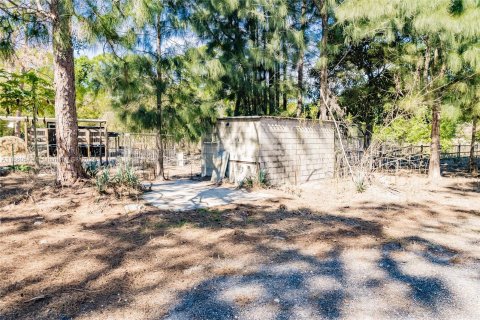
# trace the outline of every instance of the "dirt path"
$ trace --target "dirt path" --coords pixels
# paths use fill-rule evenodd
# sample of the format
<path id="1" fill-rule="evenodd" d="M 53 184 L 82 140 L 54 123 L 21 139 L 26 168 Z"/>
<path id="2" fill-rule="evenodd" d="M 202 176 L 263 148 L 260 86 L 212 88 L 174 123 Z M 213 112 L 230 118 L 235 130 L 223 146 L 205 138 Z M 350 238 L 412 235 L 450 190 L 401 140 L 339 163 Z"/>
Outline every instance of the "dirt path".
<path id="1" fill-rule="evenodd" d="M 1 177 L 0 207 L 0 319 L 294 319 L 331 318 L 352 319 L 367 318 L 390 319 L 409 318 L 480 319 L 480 190 L 478 180 L 447 178 L 438 189 L 429 186 L 423 178 L 385 178 L 362 194 L 358 194 L 347 185 L 333 182 L 282 191 L 267 190 L 275 198 L 218 208 L 173 212 L 146 206 L 140 212 L 126 212 L 125 204 L 143 204 L 141 199 L 100 196 L 90 187 L 82 186 L 72 190 L 56 189 L 45 176 L 40 184 L 25 176 Z"/>

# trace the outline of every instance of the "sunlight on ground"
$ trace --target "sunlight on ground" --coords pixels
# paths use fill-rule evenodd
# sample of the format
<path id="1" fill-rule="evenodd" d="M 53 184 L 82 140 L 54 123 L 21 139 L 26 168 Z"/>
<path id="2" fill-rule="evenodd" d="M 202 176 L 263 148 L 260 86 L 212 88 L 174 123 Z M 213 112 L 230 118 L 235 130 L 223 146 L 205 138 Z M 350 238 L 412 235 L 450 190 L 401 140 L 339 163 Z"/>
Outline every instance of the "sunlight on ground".
<path id="1" fill-rule="evenodd" d="M 0 319 L 49 319 L 53 318 L 98 319 L 125 318 L 134 319 L 288 319 L 335 318 L 349 319 L 366 318 L 455 318 L 472 319 L 480 317 L 480 303 L 477 296 L 480 291 L 480 221 L 477 185 L 475 181 L 449 179 L 438 189 L 433 190 L 422 178 L 414 178 L 409 185 L 397 180 L 395 193 L 388 187 L 373 186 L 363 194 L 356 194 L 341 182 L 300 190 L 301 198 L 280 190 L 263 190 L 272 197 L 211 209 L 203 209 L 180 212 L 167 211 L 148 206 L 141 212 L 126 215 L 123 207 L 133 200 L 98 196 L 91 188 L 81 187 L 72 192 L 57 189 L 57 196 L 45 195 L 39 198 L 40 188 L 33 192 L 32 196 L 15 204 L 4 198 L 0 216 L 0 277 L 5 280 L 0 283 Z M 396 194 L 397 203 L 390 202 L 391 194 Z M 67 200 L 75 195 L 77 205 Z"/>

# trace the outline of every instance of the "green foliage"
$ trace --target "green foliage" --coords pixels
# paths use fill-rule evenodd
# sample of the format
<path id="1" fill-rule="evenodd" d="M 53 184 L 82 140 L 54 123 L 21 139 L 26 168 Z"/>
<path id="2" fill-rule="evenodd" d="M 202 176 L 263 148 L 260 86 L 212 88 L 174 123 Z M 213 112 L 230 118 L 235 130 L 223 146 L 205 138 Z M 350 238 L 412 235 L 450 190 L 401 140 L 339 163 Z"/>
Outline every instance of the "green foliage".
<path id="1" fill-rule="evenodd" d="M 78 57 L 75 61 L 75 72 L 76 94 L 77 112 L 79 118 L 89 118 L 87 119 L 103 118 L 107 112 L 111 111 L 111 105 L 110 107 L 111 98 L 106 89 L 102 80 L 102 72 L 103 65 L 112 59 L 109 55 L 99 55 L 93 58 L 89 58 L 84 56 Z"/>
<path id="2" fill-rule="evenodd" d="M 132 189 L 139 189 L 140 187 L 140 181 L 133 168 L 130 163 L 122 163 L 118 168 L 114 178 L 114 182 L 119 185 L 128 187 Z"/>
<path id="3" fill-rule="evenodd" d="M 77 2 L 62 0 L 65 11 L 73 16 L 73 28 L 76 32 L 74 46 L 81 52 L 87 45 L 100 42 L 105 53 L 90 58 L 83 56 L 75 58 L 75 78 L 77 115 L 82 118 L 109 118 L 109 129 L 118 130 L 161 132 L 166 139 L 198 141 L 220 115 L 267 115 L 296 116 L 299 94 L 303 101 L 303 117 L 317 118 L 320 95 L 320 69 L 326 67 L 328 72 L 328 86 L 335 97 L 336 114 L 357 125 L 369 141 L 372 131 L 379 139 L 401 143 L 430 143 L 432 108 L 438 106 L 442 109 L 441 135 L 442 145 L 447 146 L 460 123 L 469 123 L 480 114 L 480 54 L 479 35 L 480 8 L 475 0 L 325 0 L 257 0 L 249 1 L 175 0 L 159 1 L 147 0 L 95 1 Z M 25 1 L 25 8 L 0 3 L 0 53 L 11 58 L 13 52 L 22 57 L 12 70 L 17 72 L 0 72 L 0 114 L 11 114 L 22 108 L 27 116 L 32 114 L 32 84 L 35 83 L 35 97 L 40 116 L 53 116 L 53 95 L 50 88 L 52 56 L 42 48 L 51 38 L 51 20 L 39 19 L 34 10 L 25 10 L 35 2 Z M 42 43 L 36 55 L 24 54 L 23 47 Z M 299 64 L 304 56 L 303 89 L 299 85 Z M 34 72 L 19 72 L 26 65 L 33 65 Z M 322 35 L 328 26 L 327 46 L 323 44 Z M 323 14 L 327 14 L 327 25 L 323 26 L 321 20 Z M 0 134 L 6 133 L 5 124 L 0 123 Z M 40 64 L 39 52 L 46 57 Z M 6 69 L 7 62 L 2 61 L 0 67 Z M 118 116 L 113 122 L 112 111 Z"/>
<path id="4" fill-rule="evenodd" d="M 367 183 L 365 175 L 363 172 L 357 172 L 353 179 L 355 186 L 356 190 L 358 193 L 362 193 L 366 191 L 367 187 Z"/>
<path id="5" fill-rule="evenodd" d="M 294 78 L 289 75 L 289 70 L 297 63 L 299 50 L 304 50 L 306 46 L 306 40 L 299 26 L 299 13 L 301 2 L 276 0 L 266 1 L 233 1 L 226 3 L 216 1 L 203 0 L 195 2 L 197 9 L 192 12 L 190 21 L 194 30 L 204 42 L 219 72 L 209 76 L 218 83 L 214 98 L 221 103 L 225 98 L 233 103 L 225 106 L 225 112 L 230 115 L 249 115 L 268 114 L 272 115 L 286 112 L 288 101 L 296 98 L 297 91 L 293 88 Z"/>
<path id="6" fill-rule="evenodd" d="M 257 176 L 258 183 L 262 186 L 266 186 L 267 182 L 267 174 L 265 170 L 259 170 L 258 177 Z"/>
<path id="7" fill-rule="evenodd" d="M 6 72 L 0 68 L 0 111 L 8 115 L 13 114 L 18 110 L 22 111 L 31 117 L 35 108 L 37 111 L 37 116 L 45 116 L 53 114 L 54 94 L 51 82 L 38 74 L 36 71 L 26 71 L 22 73 Z"/>
<path id="8" fill-rule="evenodd" d="M 430 141 L 431 128 L 430 119 L 428 115 L 417 115 L 412 117 L 398 117 L 387 126 L 383 127 L 379 126 L 375 128 L 375 138 L 384 142 L 397 143 L 408 145 L 429 145 Z M 441 131 L 440 139 L 442 148 L 447 150 L 452 144 L 452 139 L 456 136 L 457 122 L 447 118 L 443 118 L 440 125 Z"/>
<path id="9" fill-rule="evenodd" d="M 344 29 L 345 41 L 349 46 L 356 47 L 366 41 L 370 43 L 369 48 L 378 48 L 384 52 L 376 57 L 361 60 L 377 61 L 373 70 L 385 70 L 388 77 L 381 82 L 373 83 L 372 92 L 366 87 L 359 86 L 360 91 L 354 91 L 342 100 L 349 106 L 356 105 L 350 101 L 359 97 L 360 105 L 366 105 L 364 115 L 374 111 L 374 123 L 381 126 L 387 119 L 388 126 L 380 135 L 377 129 L 377 135 L 382 139 L 387 137 L 401 143 L 428 143 L 433 129 L 430 123 L 431 116 L 424 116 L 435 107 L 441 107 L 442 111 L 440 134 L 443 147 L 448 146 L 462 117 L 467 119 L 475 105 L 474 90 L 465 90 L 476 87 L 465 83 L 478 81 L 480 67 L 478 58 L 473 58 L 472 52 L 477 49 L 480 37 L 479 19 L 480 9 L 474 1 L 452 0 L 420 1 L 413 0 L 395 1 L 348 0 L 343 2 L 336 10 L 336 15 Z M 400 111 L 404 115 L 389 123 Z M 351 68 L 347 68 L 347 72 L 351 75 Z M 342 95 L 348 92 L 343 90 Z M 361 98 L 365 94 L 366 99 Z"/>
<path id="10" fill-rule="evenodd" d="M 26 173 L 33 171 L 33 169 L 31 166 L 22 164 L 20 165 L 13 165 L 7 166 L 7 170 Z"/>
<path id="11" fill-rule="evenodd" d="M 110 170 L 111 169 L 107 168 L 97 173 L 95 177 L 95 182 L 98 192 L 102 193 L 106 191 L 108 187 L 112 185 L 114 183 L 113 182 L 110 175 Z"/>
<path id="12" fill-rule="evenodd" d="M 97 174 L 100 170 L 100 166 L 99 162 L 95 161 L 90 161 L 82 164 L 85 172 L 91 177 L 96 177 Z"/>
<path id="13" fill-rule="evenodd" d="M 197 210 L 197 211 L 202 214 L 208 219 L 210 219 L 216 222 L 220 222 L 222 217 L 222 212 L 218 210 L 205 208 L 201 208 Z"/>
<path id="14" fill-rule="evenodd" d="M 102 169 L 96 171 L 95 179 L 95 183 L 97 190 L 101 193 L 106 192 L 108 188 L 118 188 L 123 187 L 129 190 L 140 190 L 141 186 L 140 181 L 132 166 L 128 163 L 122 163 L 116 168 L 108 166 Z"/>
<path id="15" fill-rule="evenodd" d="M 199 64 L 203 63 L 205 53 L 201 50 L 193 49 L 164 61 L 171 66 L 166 66 L 163 72 L 166 78 L 176 80 L 169 82 L 165 81 L 162 88 L 162 118 L 169 120 L 162 123 L 163 133 L 168 139 L 198 141 L 203 133 L 209 129 L 217 114 L 216 105 L 211 99 L 211 87 L 202 79 L 208 70 L 198 68 Z M 149 57 L 131 54 L 120 60 L 102 60 L 100 80 L 104 84 L 112 98 L 112 106 L 127 129 L 133 131 L 155 131 L 159 124 L 157 111 L 155 61 Z M 118 70 L 123 70 L 119 75 Z"/>
<path id="16" fill-rule="evenodd" d="M 248 176 L 246 177 L 240 182 L 239 187 L 241 188 L 243 187 L 249 189 L 256 187 L 259 188 L 263 188 L 267 187 L 268 183 L 267 178 L 267 174 L 265 170 L 261 169 L 262 170 L 259 170 L 256 176 Z"/>

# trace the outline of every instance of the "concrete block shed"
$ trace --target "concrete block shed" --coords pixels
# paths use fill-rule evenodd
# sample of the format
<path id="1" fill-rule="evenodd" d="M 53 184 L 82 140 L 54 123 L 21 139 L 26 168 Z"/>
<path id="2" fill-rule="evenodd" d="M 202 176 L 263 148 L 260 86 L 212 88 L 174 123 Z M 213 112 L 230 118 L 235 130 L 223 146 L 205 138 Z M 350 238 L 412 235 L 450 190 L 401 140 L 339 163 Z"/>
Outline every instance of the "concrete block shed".
<path id="1" fill-rule="evenodd" d="M 268 182 L 275 185 L 287 183 L 292 185 L 334 177 L 335 161 L 335 133 L 333 121 L 324 121 L 262 116 L 251 116 L 249 117 L 230 117 L 218 119 L 216 125 L 210 134 L 205 136 L 202 145 L 202 176 L 211 176 L 215 167 L 213 159 L 225 151 L 229 153 L 229 158 L 226 175 L 232 182 L 238 182 L 249 176 L 257 176 L 259 170 L 264 170 Z"/>

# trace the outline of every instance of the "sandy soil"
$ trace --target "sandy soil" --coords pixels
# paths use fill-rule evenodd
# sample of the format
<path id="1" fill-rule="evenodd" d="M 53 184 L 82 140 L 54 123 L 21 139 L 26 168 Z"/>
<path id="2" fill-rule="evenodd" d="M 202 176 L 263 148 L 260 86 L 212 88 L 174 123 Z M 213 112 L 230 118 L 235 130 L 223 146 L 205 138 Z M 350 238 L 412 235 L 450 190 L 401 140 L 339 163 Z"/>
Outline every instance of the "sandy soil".
<path id="1" fill-rule="evenodd" d="M 0 319 L 284 319 L 340 318 L 345 319 L 396 319 L 401 318 L 480 319 L 480 181 L 466 178 L 447 178 L 438 186 L 430 186 L 423 177 L 380 177 L 365 193 L 356 193 L 349 183 L 336 181 L 280 190 L 262 190 L 276 197 L 267 201 L 182 212 L 162 211 L 144 204 L 137 196 L 98 195 L 90 185 L 81 185 L 73 189 L 59 189 L 52 184 L 52 176 L 37 177 L 15 174 L 0 179 Z"/>

